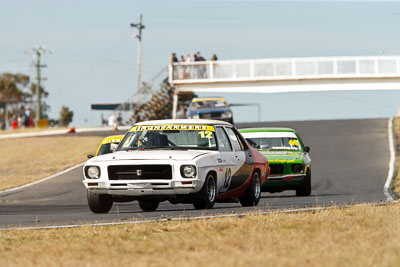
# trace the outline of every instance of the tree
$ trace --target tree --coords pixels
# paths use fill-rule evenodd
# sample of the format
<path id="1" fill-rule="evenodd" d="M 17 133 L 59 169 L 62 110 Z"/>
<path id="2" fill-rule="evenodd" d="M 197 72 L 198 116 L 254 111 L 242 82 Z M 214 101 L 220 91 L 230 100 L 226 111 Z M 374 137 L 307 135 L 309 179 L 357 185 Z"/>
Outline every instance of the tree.
<path id="1" fill-rule="evenodd" d="M 22 74 L 17 74 L 5 73 L 0 75 L 0 101 L 8 101 L 12 100 L 18 102 L 26 101 L 32 95 L 28 92 L 24 92 L 28 85 L 30 80 L 29 76 Z"/>
<path id="2" fill-rule="evenodd" d="M 9 118 L 16 116 L 22 113 L 26 104 L 33 102 L 33 97 L 35 94 L 35 89 L 36 87 L 34 83 L 30 83 L 30 79 L 28 75 L 22 74 L 4 73 L 0 75 L 0 102 L 7 102 L 7 110 L 4 110 L 0 117 L 6 117 L 6 111 Z M 44 101 L 41 104 L 42 111 L 41 118 L 48 118 L 46 113 L 49 107 Z M 42 99 L 48 97 L 48 93 L 41 86 L 40 88 Z"/>
<path id="3" fill-rule="evenodd" d="M 68 107 L 64 106 L 62 106 L 60 112 L 60 117 L 59 119 L 60 125 L 65 127 L 69 125 L 70 122 L 71 124 L 73 117 L 73 111 L 70 111 Z"/>
<path id="4" fill-rule="evenodd" d="M 22 114 L 24 109 L 23 104 L 31 100 L 30 98 L 31 96 L 27 88 L 29 83 L 29 76 L 22 74 L 17 74 L 5 73 L 0 75 L 0 102 L 3 102 L 3 107 L 0 113 L 0 125 L 5 128 L 5 124 L 9 123 L 9 118 L 13 118 L 18 116 L 18 114 Z"/>

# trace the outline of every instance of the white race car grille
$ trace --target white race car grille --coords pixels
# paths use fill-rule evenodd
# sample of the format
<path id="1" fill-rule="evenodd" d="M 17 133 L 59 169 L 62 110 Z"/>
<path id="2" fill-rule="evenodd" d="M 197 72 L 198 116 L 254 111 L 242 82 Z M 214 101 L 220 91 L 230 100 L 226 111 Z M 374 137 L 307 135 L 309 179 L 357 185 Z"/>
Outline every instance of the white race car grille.
<path id="1" fill-rule="evenodd" d="M 113 165 L 108 167 L 109 180 L 144 180 L 157 179 L 172 180 L 172 170 L 171 165 Z"/>

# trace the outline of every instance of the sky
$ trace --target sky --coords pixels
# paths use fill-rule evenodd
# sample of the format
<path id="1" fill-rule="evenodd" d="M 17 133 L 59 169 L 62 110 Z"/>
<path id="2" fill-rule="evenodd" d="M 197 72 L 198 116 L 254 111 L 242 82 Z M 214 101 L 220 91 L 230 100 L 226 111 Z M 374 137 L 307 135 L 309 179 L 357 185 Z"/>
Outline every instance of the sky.
<path id="1" fill-rule="evenodd" d="M 137 40 L 132 36 L 138 31 L 129 24 L 138 22 L 139 14 L 143 14 L 142 65 L 142 81 L 149 81 L 168 64 L 170 51 L 175 51 L 178 56 L 199 51 L 207 59 L 215 53 L 220 60 L 266 58 L 382 55 L 400 55 L 400 1 L 310 1 L 247 1 L 233 0 L 229 1 L 207 0 L 203 1 L 185 0 L 159 1 L 97 0 L 73 0 L 65 1 L 43 0 L 2 0 L 0 11 L 0 73 L 8 72 L 29 74 L 33 81 L 35 76 L 34 59 L 27 51 L 42 44 L 53 52 L 42 56 L 42 61 L 47 67 L 42 69 L 42 74 L 46 79 L 43 84 L 49 95 L 46 101 L 51 108 L 49 114 L 50 118 L 58 119 L 60 108 L 64 105 L 74 112 L 73 126 L 99 126 L 101 112 L 89 110 L 92 103 L 108 103 L 123 102 L 136 92 L 137 76 Z M 355 92 L 333 92 L 270 94 L 223 94 L 229 103 L 248 103 L 257 105 L 242 107 L 233 107 L 235 122 L 366 118 L 389 117 L 395 115 L 400 103 L 400 91 L 359 91 Z M 200 96 L 222 95 L 220 93 L 199 93 Z M 108 116 L 110 112 L 104 111 L 104 117 Z"/>

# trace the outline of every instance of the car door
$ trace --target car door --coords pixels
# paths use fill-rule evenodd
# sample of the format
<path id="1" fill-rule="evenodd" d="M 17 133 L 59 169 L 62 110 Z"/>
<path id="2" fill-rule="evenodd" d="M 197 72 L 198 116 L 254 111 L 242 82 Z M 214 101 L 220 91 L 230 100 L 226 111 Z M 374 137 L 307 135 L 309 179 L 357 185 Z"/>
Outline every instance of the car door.
<path id="1" fill-rule="evenodd" d="M 243 143 L 244 141 L 240 138 L 238 133 L 231 127 L 225 127 L 226 133 L 227 131 L 228 136 L 233 148 L 233 153 L 235 160 L 235 164 L 232 168 L 232 177 L 231 182 L 229 186 L 228 191 L 234 190 L 246 183 L 249 178 L 251 174 L 254 163 L 254 160 L 252 159 L 251 152 L 246 150 L 247 146 Z M 246 152 L 250 154 L 251 155 L 246 155 Z"/>
<path id="2" fill-rule="evenodd" d="M 227 192 L 231 183 L 232 175 L 233 171 L 236 167 L 237 159 L 235 156 L 231 143 L 228 136 L 223 127 L 217 126 L 215 128 L 218 141 L 218 145 L 219 155 L 217 159 L 219 165 L 219 169 L 217 183 L 218 194 Z"/>

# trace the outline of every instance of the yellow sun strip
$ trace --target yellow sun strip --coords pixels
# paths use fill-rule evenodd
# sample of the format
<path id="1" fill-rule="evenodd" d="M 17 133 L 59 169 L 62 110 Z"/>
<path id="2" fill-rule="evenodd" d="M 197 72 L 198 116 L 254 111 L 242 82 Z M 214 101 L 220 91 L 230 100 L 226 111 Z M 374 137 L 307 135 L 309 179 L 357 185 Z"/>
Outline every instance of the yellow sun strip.
<path id="1" fill-rule="evenodd" d="M 120 136 L 113 136 L 107 137 L 103 139 L 102 144 L 115 143 L 120 143 L 122 139 L 124 136 L 122 135 Z"/>
<path id="2" fill-rule="evenodd" d="M 174 130 L 178 130 L 199 131 L 210 131 L 214 132 L 215 130 L 213 126 L 207 125 L 144 125 L 142 126 L 133 126 L 129 131 L 129 132 L 140 131 L 162 130 L 163 131 Z"/>
<path id="3" fill-rule="evenodd" d="M 223 102 L 226 102 L 224 98 L 216 97 L 218 98 L 196 98 L 192 99 L 193 104 L 194 103 L 196 102 L 211 101 L 217 101 L 219 100 Z"/>

